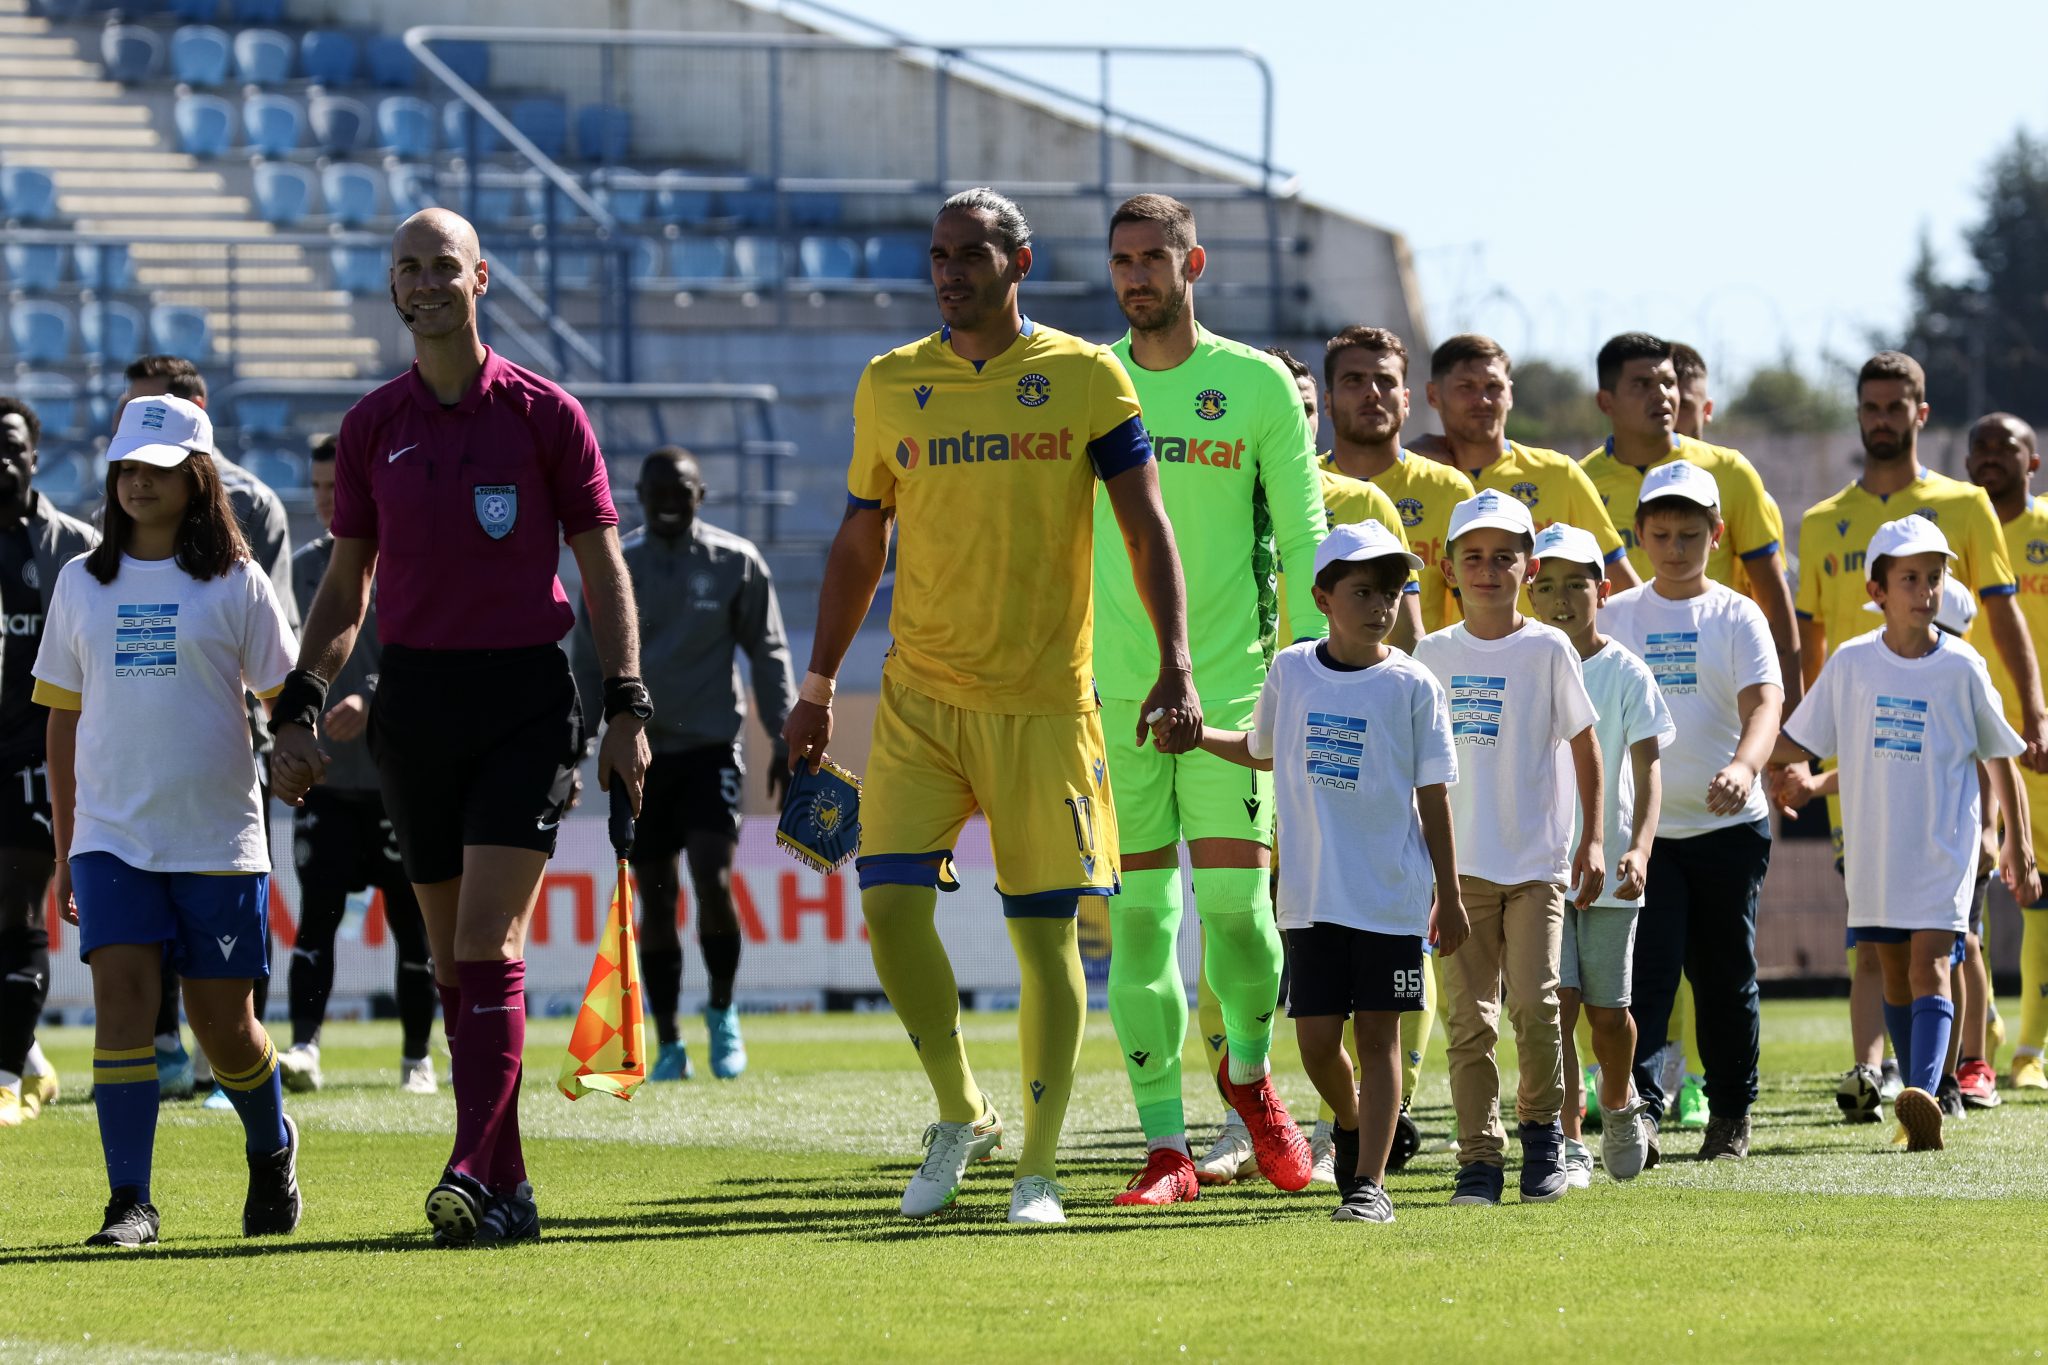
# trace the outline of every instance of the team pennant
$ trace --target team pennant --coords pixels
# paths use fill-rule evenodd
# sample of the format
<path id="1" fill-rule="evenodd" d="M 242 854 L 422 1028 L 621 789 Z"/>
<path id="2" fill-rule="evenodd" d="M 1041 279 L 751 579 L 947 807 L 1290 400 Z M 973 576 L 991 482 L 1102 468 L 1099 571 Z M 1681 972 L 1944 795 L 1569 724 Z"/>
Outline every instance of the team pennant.
<path id="1" fill-rule="evenodd" d="M 630 807 L 622 785 L 615 783 L 611 793 L 611 837 L 618 859 L 614 893 L 584 997 L 557 1080 L 558 1089 L 572 1101 L 596 1091 L 629 1100 L 648 1075 L 644 1005 L 637 950 L 632 882 L 627 861 L 634 837 Z"/>
<path id="2" fill-rule="evenodd" d="M 815 769 L 801 763 L 792 777 L 775 838 L 780 845 L 799 861 L 820 872 L 830 872 L 851 858 L 858 849 L 860 781 L 856 774 L 823 759 Z"/>

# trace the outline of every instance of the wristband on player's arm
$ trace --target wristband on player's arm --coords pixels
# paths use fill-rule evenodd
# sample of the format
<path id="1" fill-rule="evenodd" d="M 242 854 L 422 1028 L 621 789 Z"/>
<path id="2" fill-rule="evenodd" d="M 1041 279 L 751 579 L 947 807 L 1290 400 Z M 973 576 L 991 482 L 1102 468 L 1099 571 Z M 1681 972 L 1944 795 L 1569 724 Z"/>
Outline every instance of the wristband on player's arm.
<path id="1" fill-rule="evenodd" d="M 603 708 L 605 721 L 609 723 L 621 714 L 629 712 L 644 722 L 652 718 L 654 713 L 649 692 L 640 678 L 632 676 L 620 676 L 605 679 L 603 685 Z"/>
<path id="2" fill-rule="evenodd" d="M 330 684 L 328 680 L 309 670 L 295 668 L 288 675 L 276 697 L 267 728 L 275 736 L 285 725 L 300 725 L 317 734 L 319 718 L 323 715 Z"/>

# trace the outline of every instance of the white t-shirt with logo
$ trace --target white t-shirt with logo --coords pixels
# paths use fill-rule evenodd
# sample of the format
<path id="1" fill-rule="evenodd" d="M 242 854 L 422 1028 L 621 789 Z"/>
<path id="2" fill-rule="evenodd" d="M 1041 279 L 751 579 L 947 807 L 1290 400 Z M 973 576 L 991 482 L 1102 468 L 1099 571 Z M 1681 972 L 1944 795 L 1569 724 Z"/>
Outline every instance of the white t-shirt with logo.
<path id="1" fill-rule="evenodd" d="M 1977 760 L 2018 756 L 2025 744 L 2005 719 L 1982 656 L 1958 638 L 1938 635 L 1938 647 L 1921 658 L 1907 659 L 1892 652 L 1879 630 L 1838 647 L 1784 728 L 1784 733 L 1816 756 L 1839 758 L 1845 869 L 1851 927 L 1965 930 L 1979 855 L 1980 805 Z"/>
<path id="2" fill-rule="evenodd" d="M 212 580 L 196 580 L 172 560 L 140 561 L 124 556 L 114 582 L 102 585 L 87 572 L 83 555 L 60 570 L 35 668 L 36 679 L 82 697 L 75 763 L 76 801 L 71 853 L 107 851 L 137 869 L 159 872 L 267 872 L 270 864 L 243 693 L 273 693 L 294 665 L 298 645 L 267 576 L 243 560 Z"/>
<path id="3" fill-rule="evenodd" d="M 1429 671 L 1399 650 L 1369 669 L 1348 669 L 1319 657 L 1319 642 L 1302 642 L 1278 653 L 1259 694 L 1247 745 L 1253 757 L 1273 760 L 1280 859 L 1278 922 L 1282 929 L 1329 923 L 1387 935 L 1426 936 L 1435 882 L 1414 799 L 1415 788 L 1459 781 L 1443 691 Z"/>
<path id="4" fill-rule="evenodd" d="M 1559 761 L 1558 747 L 1593 725 L 1598 717 L 1584 685 L 1579 658 L 1565 634 L 1526 617 L 1518 630 L 1496 641 L 1473 637 L 1464 622 L 1425 636 L 1416 646 L 1415 659 L 1429 668 L 1446 691 L 1460 780 L 1450 793 L 1460 873 L 1507 885 L 1536 881 L 1568 886 L 1577 787 Z"/>
<path id="5" fill-rule="evenodd" d="M 1643 900 L 1625 901 L 1614 893 L 1620 882 L 1617 868 L 1634 837 L 1635 783 L 1631 746 L 1654 737 L 1665 754 L 1677 731 L 1649 667 L 1616 640 L 1609 639 L 1593 656 L 1581 660 L 1583 681 L 1599 717 L 1594 727 L 1603 760 L 1603 841 L 1607 872 L 1604 888 L 1593 904 L 1606 907 L 1640 908 Z M 1559 750 L 1558 763 L 1573 817 L 1573 845 L 1584 825 L 1575 789 L 1575 770 L 1568 750 Z"/>
<path id="6" fill-rule="evenodd" d="M 1741 737 L 1740 691 L 1765 682 L 1783 688 L 1782 673 L 1766 619 L 1750 598 L 1711 581 L 1706 592 L 1694 598 L 1670 599 L 1657 593 L 1653 582 L 1615 595 L 1599 610 L 1599 629 L 1638 655 L 1655 677 L 1676 727 L 1677 739 L 1664 753 L 1658 838 L 1683 838 L 1766 819 L 1769 810 L 1764 782 L 1756 781 L 1742 809 L 1722 816 L 1708 811 L 1707 794 L 1713 778 L 1733 759 Z"/>

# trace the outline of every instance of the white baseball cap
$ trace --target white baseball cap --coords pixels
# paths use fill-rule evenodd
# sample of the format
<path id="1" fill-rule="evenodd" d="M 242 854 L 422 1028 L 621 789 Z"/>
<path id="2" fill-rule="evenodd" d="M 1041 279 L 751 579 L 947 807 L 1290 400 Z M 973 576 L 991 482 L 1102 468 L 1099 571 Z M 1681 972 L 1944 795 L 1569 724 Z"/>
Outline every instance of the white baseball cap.
<path id="1" fill-rule="evenodd" d="M 1604 578 L 1604 559 L 1597 541 L 1589 531 L 1557 521 L 1536 534 L 1533 555 L 1539 560 L 1560 559 L 1571 563 L 1589 565 L 1598 577 Z"/>
<path id="2" fill-rule="evenodd" d="M 1933 623 L 1939 629 L 1957 636 L 1966 636 L 1978 612 L 1978 598 L 1957 576 L 1944 576 L 1941 600 L 1937 605 Z M 1882 614 L 1882 608 L 1875 601 L 1866 601 L 1863 610 L 1875 614 Z"/>
<path id="3" fill-rule="evenodd" d="M 1873 536 L 1865 556 L 1866 580 L 1873 581 L 1876 561 L 1882 556 L 1897 557 L 1928 553 L 1938 553 L 1952 560 L 1956 557 L 1940 528 L 1930 518 L 1914 514 L 1881 525 Z"/>
<path id="4" fill-rule="evenodd" d="M 1326 567 L 1336 562 L 1356 562 L 1389 557 L 1400 558 L 1410 570 L 1422 568 L 1422 559 L 1404 549 L 1398 538 L 1376 519 L 1367 519 L 1359 522 L 1342 524 L 1332 528 L 1318 547 L 1314 560 L 1314 575 L 1319 578 Z"/>
<path id="5" fill-rule="evenodd" d="M 1446 543 L 1454 542 L 1469 530 L 1491 528 L 1520 532 L 1534 537 L 1535 528 L 1527 507 L 1517 499 L 1493 489 L 1486 489 L 1456 504 L 1452 511 Z"/>
<path id="6" fill-rule="evenodd" d="M 1638 507 L 1658 498 L 1679 498 L 1718 513 L 1719 503 L 1718 487 L 1712 475 L 1700 467 L 1685 460 L 1674 460 L 1653 468 L 1645 474 L 1638 499 Z"/>
<path id="7" fill-rule="evenodd" d="M 195 452 L 211 454 L 215 437 L 207 412 L 195 404 L 175 396 L 163 395 L 130 400 L 122 411 L 119 426 L 104 456 L 109 464 L 132 460 L 162 468 L 175 468 Z"/>

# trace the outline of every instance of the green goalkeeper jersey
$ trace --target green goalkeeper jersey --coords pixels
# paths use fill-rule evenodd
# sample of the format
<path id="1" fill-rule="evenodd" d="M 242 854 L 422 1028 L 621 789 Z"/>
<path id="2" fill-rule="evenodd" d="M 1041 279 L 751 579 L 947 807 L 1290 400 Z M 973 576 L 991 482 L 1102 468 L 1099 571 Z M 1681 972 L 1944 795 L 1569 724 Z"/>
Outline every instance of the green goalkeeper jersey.
<path id="1" fill-rule="evenodd" d="M 1266 639 L 1273 574 L 1267 534 L 1284 564 L 1308 567 L 1326 528 L 1312 436 L 1295 383 L 1276 358 L 1198 327 L 1196 349 L 1171 371 L 1150 371 L 1132 362 L 1129 334 L 1112 347 L 1133 380 L 1153 447 L 1164 504 L 1172 524 L 1186 581 L 1188 622 L 1197 694 L 1207 707 L 1250 702 L 1262 686 L 1269 658 Z M 1132 565 L 1105 491 L 1098 488 L 1095 539 L 1094 663 L 1099 691 L 1108 699 L 1143 700 L 1159 676 L 1156 634 L 1136 589 Z M 1320 636 L 1328 625 L 1313 603 L 1311 573 L 1287 575 L 1288 616 Z"/>

